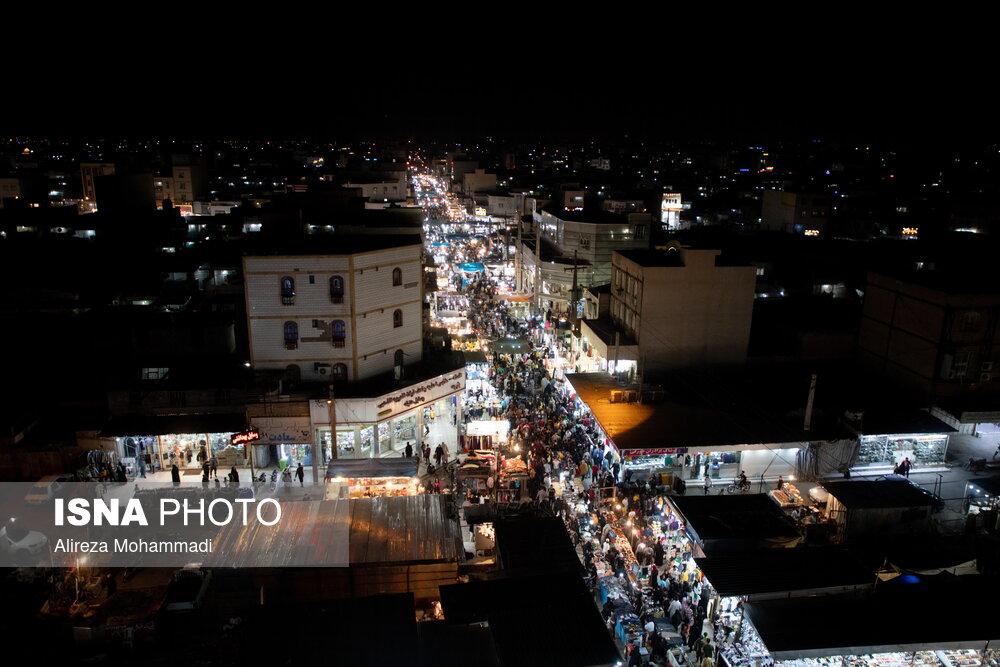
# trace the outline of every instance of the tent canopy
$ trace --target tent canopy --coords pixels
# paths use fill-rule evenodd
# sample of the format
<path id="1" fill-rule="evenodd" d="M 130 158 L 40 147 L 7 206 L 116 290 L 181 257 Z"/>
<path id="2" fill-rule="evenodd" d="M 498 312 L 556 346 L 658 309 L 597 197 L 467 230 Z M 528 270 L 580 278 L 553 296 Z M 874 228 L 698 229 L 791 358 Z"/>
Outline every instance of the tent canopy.
<path id="1" fill-rule="evenodd" d="M 414 457 L 401 457 L 399 458 L 390 458 L 336 459 L 329 462 L 326 475 L 326 479 L 341 477 L 350 478 L 368 477 L 372 478 L 401 477 L 415 477 L 417 473 L 418 459 Z"/>

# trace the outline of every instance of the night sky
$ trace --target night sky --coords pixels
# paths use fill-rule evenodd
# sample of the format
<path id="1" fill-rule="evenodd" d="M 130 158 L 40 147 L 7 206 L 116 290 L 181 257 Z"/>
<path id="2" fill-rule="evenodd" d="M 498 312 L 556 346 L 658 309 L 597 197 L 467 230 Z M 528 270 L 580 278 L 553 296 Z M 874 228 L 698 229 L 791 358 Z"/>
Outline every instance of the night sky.
<path id="1" fill-rule="evenodd" d="M 0 122 L 3 134 L 190 136 L 214 136 L 469 140 L 489 136 L 530 141 L 542 138 L 578 140 L 642 136 L 653 138 L 807 138 L 811 136 L 901 140 L 911 144 L 996 140 L 989 57 L 974 41 L 957 48 L 917 36 L 847 33 L 816 42 L 808 31 L 731 37 L 723 33 L 648 41 L 637 35 L 580 35 L 568 40 L 542 26 L 507 44 L 485 36 L 478 40 L 443 32 L 401 42 L 386 34 L 344 40 L 336 31 L 318 40 L 296 33 L 282 35 L 207 30 L 202 39 L 164 29 L 154 33 L 108 34 L 93 44 L 57 41 L 21 60 L 14 99 Z"/>

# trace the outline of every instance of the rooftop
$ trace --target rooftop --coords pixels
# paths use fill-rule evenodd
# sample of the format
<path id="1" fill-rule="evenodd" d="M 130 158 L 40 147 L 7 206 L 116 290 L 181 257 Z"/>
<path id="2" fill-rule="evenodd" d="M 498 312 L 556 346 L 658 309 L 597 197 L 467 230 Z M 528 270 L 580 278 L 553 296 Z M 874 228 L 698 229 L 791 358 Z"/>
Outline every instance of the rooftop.
<path id="1" fill-rule="evenodd" d="M 823 482 L 823 487 L 842 504 L 849 509 L 881 508 L 933 506 L 939 501 L 930 493 L 906 480 L 896 480 Z"/>
<path id="2" fill-rule="evenodd" d="M 954 648 L 979 648 L 1000 637 L 991 606 L 996 594 L 996 583 L 979 576 L 958 578 L 945 576 L 943 583 L 889 583 L 880 585 L 875 595 L 810 597 L 750 603 L 744 609 L 774 658 L 779 660 L 808 657 L 869 654 L 882 652 L 928 650 Z M 913 610 L 928 606 L 950 612 L 935 614 L 933 622 L 914 621 Z"/>
<path id="3" fill-rule="evenodd" d="M 682 496 L 673 497 L 673 501 L 686 520 L 689 528 L 705 543 L 707 551 L 711 548 L 708 543 L 714 541 L 729 541 L 752 542 L 757 546 L 782 546 L 799 537 L 798 529 L 788 516 L 765 494 L 734 495 Z"/>
<path id="4" fill-rule="evenodd" d="M 243 253 L 248 256 L 298 255 L 306 256 L 349 255 L 401 247 L 418 246 L 422 247 L 422 240 L 419 235 L 371 234 L 312 234 L 304 236 L 291 238 L 272 238 L 248 239 Z"/>
<path id="5" fill-rule="evenodd" d="M 610 403 L 610 391 L 624 388 L 608 373 L 583 373 L 567 374 L 567 379 L 619 449 L 679 447 L 728 447 L 746 449 L 769 449 L 801 446 L 802 442 L 819 438 L 832 439 L 843 436 L 843 429 L 839 425 L 814 418 L 811 431 L 802 431 L 802 417 L 787 414 L 762 382 L 740 384 L 731 382 L 721 374 L 707 372 L 689 373 L 674 372 L 662 382 L 668 398 L 663 403 Z"/>
<path id="6" fill-rule="evenodd" d="M 846 549 L 825 549 L 787 549 L 760 551 L 748 551 L 736 556 L 728 556 L 697 558 L 697 564 L 713 587 L 723 596 L 747 595 L 801 591 L 840 587 L 872 585 L 876 575 L 863 565 Z"/>

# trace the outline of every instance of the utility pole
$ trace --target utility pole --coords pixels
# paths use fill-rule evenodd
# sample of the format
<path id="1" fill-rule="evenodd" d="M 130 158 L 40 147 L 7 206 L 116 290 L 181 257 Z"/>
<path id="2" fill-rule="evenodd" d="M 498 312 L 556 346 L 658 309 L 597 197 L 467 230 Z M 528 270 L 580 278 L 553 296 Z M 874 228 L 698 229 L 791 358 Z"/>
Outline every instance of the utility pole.
<path id="1" fill-rule="evenodd" d="M 523 269 L 523 253 L 521 233 L 522 231 L 522 224 L 521 217 L 519 214 L 516 219 L 517 228 L 516 229 L 516 243 L 517 245 L 515 255 L 515 293 L 520 294 L 522 290 L 522 277 L 521 273 Z"/>
<path id="2" fill-rule="evenodd" d="M 807 432 L 810 431 L 813 408 L 817 379 L 817 375 L 814 373 L 811 378 L 806 407 L 803 430 Z"/>
<path id="3" fill-rule="evenodd" d="M 573 335 L 578 337 L 579 333 L 579 323 L 577 317 L 577 310 L 580 298 L 579 294 L 578 277 L 578 271 L 577 258 L 578 252 L 575 248 L 573 262 L 573 280 L 571 292 L 570 319 Z"/>
<path id="4" fill-rule="evenodd" d="M 336 436 L 336 423 L 335 402 L 334 385 L 331 383 L 328 387 L 328 397 L 327 401 L 328 409 L 328 416 L 331 432 L 331 459 L 338 459 Z"/>
<path id="5" fill-rule="evenodd" d="M 540 236 L 540 226 L 537 221 L 533 221 L 535 232 L 535 269 L 534 292 L 536 307 L 538 313 L 542 313 L 541 300 L 541 259 Z"/>

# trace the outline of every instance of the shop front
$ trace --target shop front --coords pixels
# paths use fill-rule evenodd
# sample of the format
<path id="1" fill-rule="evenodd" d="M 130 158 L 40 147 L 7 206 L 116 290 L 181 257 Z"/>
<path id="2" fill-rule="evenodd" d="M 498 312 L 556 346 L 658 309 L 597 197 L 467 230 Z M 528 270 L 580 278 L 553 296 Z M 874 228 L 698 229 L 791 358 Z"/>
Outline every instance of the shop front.
<path id="1" fill-rule="evenodd" d="M 174 463 L 180 468 L 200 472 L 202 465 L 214 456 L 220 469 L 247 465 L 246 445 L 232 443 L 231 435 L 246 430 L 246 420 L 243 414 L 211 414 L 180 416 L 131 416 L 114 419 L 101 433 L 101 437 L 114 438 L 118 454 L 129 469 L 138 474 L 170 469 Z"/>
<path id="2" fill-rule="evenodd" d="M 251 417 L 251 425 L 258 430 L 260 438 L 252 444 L 253 465 L 258 468 L 278 467 L 281 471 L 288 467 L 295 468 L 299 463 L 306 467 L 313 467 L 316 457 L 310 420 L 308 416 L 300 417 Z"/>
<path id="3" fill-rule="evenodd" d="M 946 433 L 936 433 L 934 434 L 894 434 L 864 435 L 860 436 L 858 454 L 854 468 L 862 471 L 867 468 L 892 468 L 906 459 L 910 460 L 914 467 L 927 468 L 940 467 L 944 465 L 950 435 Z"/>
<path id="4" fill-rule="evenodd" d="M 795 478 L 798 456 L 801 448 L 783 446 L 779 443 L 773 446 L 758 445 L 720 446 L 707 450 L 696 448 L 650 448 L 622 450 L 624 468 L 634 479 L 644 479 L 651 474 L 665 475 L 684 480 L 687 486 L 703 484 L 705 475 L 709 476 L 712 486 L 733 483 L 743 471 L 751 483 L 770 483 L 780 475 L 786 482 Z M 663 479 L 660 483 L 669 484 L 671 480 Z"/>
<path id="5" fill-rule="evenodd" d="M 423 488 L 417 475 L 417 458 L 408 459 L 355 459 L 333 460 L 328 464 L 325 478 L 326 486 L 325 499 L 330 500 L 349 498 L 366 498 L 417 495 L 423 493 Z"/>
<path id="6" fill-rule="evenodd" d="M 465 370 L 460 369 L 376 398 L 339 397 L 335 401 L 335 427 L 331 429 L 331 408 L 327 400 L 314 400 L 310 402 L 312 425 L 325 462 L 335 459 L 364 459 L 402 456 L 408 443 L 416 455 L 421 442 L 425 442 L 433 448 L 440 443 L 444 442 L 453 456 L 458 448 L 458 417 L 461 413 L 461 397 L 465 387 Z"/>

